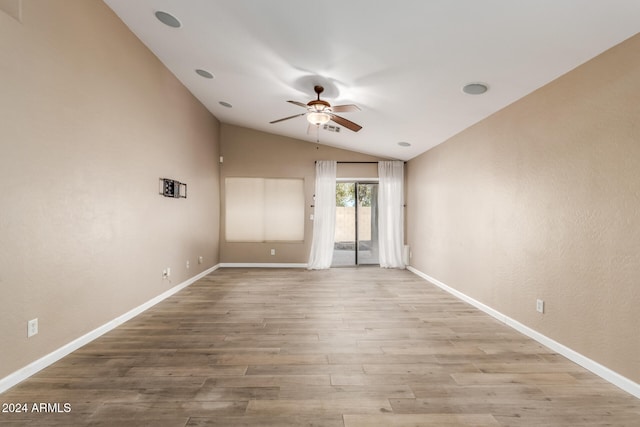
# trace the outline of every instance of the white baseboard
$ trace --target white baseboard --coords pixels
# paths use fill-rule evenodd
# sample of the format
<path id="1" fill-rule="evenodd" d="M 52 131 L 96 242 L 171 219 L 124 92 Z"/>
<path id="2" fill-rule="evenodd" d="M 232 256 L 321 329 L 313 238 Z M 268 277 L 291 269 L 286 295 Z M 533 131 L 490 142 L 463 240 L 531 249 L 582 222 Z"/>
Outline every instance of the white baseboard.
<path id="1" fill-rule="evenodd" d="M 226 268 L 307 268 L 307 263 L 221 263 L 219 267 Z"/>
<path id="2" fill-rule="evenodd" d="M 493 317 L 550 349 L 560 354 L 623 390 L 633 395 L 640 399 L 640 384 L 633 381 L 592 360 L 585 356 L 511 318 L 457 290 L 452 288 L 436 279 L 410 266 L 406 266 L 408 270 L 429 282 L 486 313 Z"/>
<path id="3" fill-rule="evenodd" d="M 78 349 L 141 313 L 192 284 L 203 277 L 213 272 L 219 268 L 220 263 L 187 280 L 179 284 L 139 306 L 78 338 L 54 351 L 11 374 L 4 378 L 0 379 L 0 394 L 45 368 Z"/>

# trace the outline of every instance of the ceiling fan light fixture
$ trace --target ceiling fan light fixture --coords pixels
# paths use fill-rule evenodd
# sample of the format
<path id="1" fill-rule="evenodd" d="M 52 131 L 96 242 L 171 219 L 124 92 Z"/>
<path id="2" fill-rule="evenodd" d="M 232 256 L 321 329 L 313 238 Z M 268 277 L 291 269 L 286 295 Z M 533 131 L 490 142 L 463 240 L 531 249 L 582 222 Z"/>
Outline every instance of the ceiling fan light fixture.
<path id="1" fill-rule="evenodd" d="M 316 125 L 321 125 L 325 124 L 330 121 L 331 118 L 329 114 L 324 112 L 319 112 L 315 111 L 317 112 L 311 112 L 307 115 L 307 119 L 309 123 Z"/>
<path id="2" fill-rule="evenodd" d="M 317 112 L 322 113 L 320 112 L 325 112 L 328 108 L 326 105 L 320 104 L 314 104 L 310 106 L 310 108 L 313 112 Z"/>

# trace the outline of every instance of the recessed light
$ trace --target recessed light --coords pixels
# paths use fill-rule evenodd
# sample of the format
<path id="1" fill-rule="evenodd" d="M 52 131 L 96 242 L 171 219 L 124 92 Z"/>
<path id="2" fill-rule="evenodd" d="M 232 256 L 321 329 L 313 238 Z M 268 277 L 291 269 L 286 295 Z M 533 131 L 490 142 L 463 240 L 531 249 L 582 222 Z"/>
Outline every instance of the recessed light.
<path id="1" fill-rule="evenodd" d="M 227 108 L 232 108 L 232 104 L 229 103 L 224 101 L 220 101 L 219 104 Z"/>
<path id="2" fill-rule="evenodd" d="M 401 141 L 403 142 L 398 142 L 398 145 L 404 147 L 408 147 L 412 145 L 408 142 Z"/>
<path id="3" fill-rule="evenodd" d="M 201 69 L 196 69 L 195 72 L 202 77 L 209 79 L 213 79 L 214 77 L 215 76 L 211 73 L 205 70 Z"/>
<path id="4" fill-rule="evenodd" d="M 180 21 L 172 15 L 166 12 L 162 11 L 156 11 L 155 14 L 156 18 L 161 22 L 170 27 L 175 28 L 180 28 L 182 25 Z"/>
<path id="5" fill-rule="evenodd" d="M 488 89 L 488 85 L 487 85 L 483 83 L 469 83 L 462 88 L 463 92 L 472 95 L 477 95 L 484 94 Z"/>

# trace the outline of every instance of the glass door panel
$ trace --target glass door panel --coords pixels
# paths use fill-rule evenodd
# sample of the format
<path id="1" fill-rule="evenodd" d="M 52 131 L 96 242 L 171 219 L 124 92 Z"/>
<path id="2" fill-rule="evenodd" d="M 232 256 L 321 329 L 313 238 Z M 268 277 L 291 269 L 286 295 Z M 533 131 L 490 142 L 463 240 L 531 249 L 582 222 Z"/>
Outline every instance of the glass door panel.
<path id="1" fill-rule="evenodd" d="M 377 200 L 378 184 L 374 183 L 357 183 L 357 199 L 358 203 L 357 214 L 357 252 L 356 256 L 358 265 L 372 264 L 379 265 L 378 254 L 378 211 Z"/>
<path id="2" fill-rule="evenodd" d="M 367 264 L 379 264 L 378 257 L 378 213 L 377 200 L 378 184 L 361 182 L 341 182 L 336 184 L 336 224 L 334 250 L 332 263 L 333 267 L 362 265 Z"/>
<path id="3" fill-rule="evenodd" d="M 352 266 L 356 265 L 356 229 L 355 224 L 356 220 L 355 183 L 351 182 L 341 182 L 336 184 L 336 214 L 335 239 L 332 266 L 336 267 L 343 266 Z"/>

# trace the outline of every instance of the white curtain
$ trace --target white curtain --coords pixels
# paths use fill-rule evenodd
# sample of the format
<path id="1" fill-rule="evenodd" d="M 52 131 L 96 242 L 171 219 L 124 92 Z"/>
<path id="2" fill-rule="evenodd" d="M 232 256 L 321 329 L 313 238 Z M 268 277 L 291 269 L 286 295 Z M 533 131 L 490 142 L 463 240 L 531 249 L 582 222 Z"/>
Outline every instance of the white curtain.
<path id="1" fill-rule="evenodd" d="M 316 170 L 313 235 L 311 251 L 308 264 L 308 269 L 326 269 L 330 268 L 332 261 L 334 245 L 335 229 L 336 207 L 336 177 L 337 161 L 316 161 Z"/>
<path id="2" fill-rule="evenodd" d="M 404 227 L 403 187 L 404 181 L 404 161 L 380 161 L 378 165 L 379 181 L 378 206 L 379 212 L 378 224 L 379 230 L 379 260 L 381 268 L 405 268 L 403 259 Z"/>

